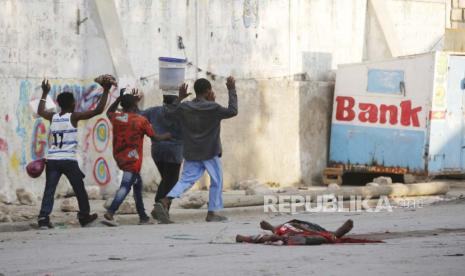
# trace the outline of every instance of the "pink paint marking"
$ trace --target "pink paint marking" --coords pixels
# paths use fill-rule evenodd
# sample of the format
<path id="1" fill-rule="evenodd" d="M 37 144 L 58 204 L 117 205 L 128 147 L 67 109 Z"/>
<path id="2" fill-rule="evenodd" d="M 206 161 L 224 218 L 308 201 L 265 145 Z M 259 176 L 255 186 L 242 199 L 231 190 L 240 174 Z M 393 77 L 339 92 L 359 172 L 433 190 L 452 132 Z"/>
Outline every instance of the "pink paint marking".
<path id="1" fill-rule="evenodd" d="M 5 140 L 1 138 L 0 139 L 0 152 L 5 152 L 5 154 L 8 150 L 8 145 L 6 141 L 7 140 Z"/>

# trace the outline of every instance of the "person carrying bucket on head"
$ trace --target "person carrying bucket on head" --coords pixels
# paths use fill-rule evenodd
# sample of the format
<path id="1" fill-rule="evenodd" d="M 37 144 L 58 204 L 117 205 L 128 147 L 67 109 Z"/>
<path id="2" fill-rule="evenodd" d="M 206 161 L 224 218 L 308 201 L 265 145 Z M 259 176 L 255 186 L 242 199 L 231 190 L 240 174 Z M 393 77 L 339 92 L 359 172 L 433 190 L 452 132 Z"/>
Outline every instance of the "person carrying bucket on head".
<path id="1" fill-rule="evenodd" d="M 195 81 L 194 86 L 196 97 L 194 100 L 180 103 L 191 94 L 187 92 L 188 85 L 184 84 L 179 88 L 179 97 L 173 104 L 168 106 L 168 112 L 174 116 L 180 121 L 183 136 L 183 149 L 184 163 L 181 178 L 167 195 L 155 204 L 155 213 L 158 219 L 162 223 L 173 223 L 169 218 L 168 210 L 172 199 L 180 197 L 185 191 L 192 187 L 197 180 L 201 177 L 206 169 L 210 177 L 210 183 L 208 209 L 206 220 L 207 222 L 228 220 L 227 218 L 216 213 L 223 208 L 222 190 L 223 184 L 223 173 L 220 158 L 222 154 L 222 150 L 220 136 L 220 126 L 222 120 L 236 116 L 238 113 L 238 108 L 237 97 L 235 87 L 235 81 L 233 77 L 228 77 L 226 84 L 229 94 L 229 102 L 228 107 L 224 107 L 215 102 L 215 95 L 209 81 L 202 78 Z"/>
<path id="2" fill-rule="evenodd" d="M 85 176 L 79 167 L 76 156 L 78 142 L 77 135 L 77 128 L 79 120 L 86 120 L 101 114 L 104 110 L 110 89 L 113 85 L 117 86 L 116 80 L 110 75 L 102 75 L 94 80 L 103 87 L 103 92 L 95 109 L 81 112 L 75 112 L 75 100 L 72 92 L 63 92 L 58 95 L 57 100 L 58 104 L 61 109 L 59 113 L 52 112 L 45 109 L 46 100 L 47 96 L 51 89 L 49 81 L 44 79 L 42 83 L 42 96 L 37 110 L 37 114 L 50 122 L 50 130 L 51 140 L 46 157 L 46 182 L 39 215 L 38 218 L 38 226 L 42 229 L 53 228 L 49 216 L 53 208 L 55 191 L 62 174 L 67 177 L 76 195 L 79 207 L 78 219 L 81 226 L 85 226 L 92 222 L 97 218 L 97 214 L 90 214 L 90 209 L 88 195 L 85 189 L 83 179 Z"/>

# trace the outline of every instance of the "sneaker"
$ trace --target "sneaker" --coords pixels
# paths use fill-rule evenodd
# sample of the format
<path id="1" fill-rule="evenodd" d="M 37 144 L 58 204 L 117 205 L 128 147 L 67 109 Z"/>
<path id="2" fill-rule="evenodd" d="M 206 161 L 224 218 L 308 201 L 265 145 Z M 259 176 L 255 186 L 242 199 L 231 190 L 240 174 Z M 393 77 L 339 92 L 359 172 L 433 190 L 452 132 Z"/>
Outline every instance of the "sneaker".
<path id="1" fill-rule="evenodd" d="M 114 215 L 111 213 L 107 212 L 104 214 L 104 218 L 109 221 L 113 221 L 114 219 Z"/>
<path id="2" fill-rule="evenodd" d="M 38 219 L 38 226 L 40 230 L 46 230 L 54 228 L 54 226 L 50 221 L 48 217 L 41 217 L 39 218 Z"/>
<path id="3" fill-rule="evenodd" d="M 206 219 L 207 222 L 218 222 L 227 221 L 228 219 L 227 217 L 212 213 L 208 213 Z"/>
<path id="4" fill-rule="evenodd" d="M 98 218 L 98 216 L 95 212 L 94 214 L 84 215 L 79 217 L 79 222 L 82 228 L 88 225 L 94 221 Z"/>
<path id="5" fill-rule="evenodd" d="M 170 220 L 168 213 L 162 203 L 156 203 L 154 209 L 155 213 L 160 224 L 170 224 L 174 222 Z"/>
<path id="6" fill-rule="evenodd" d="M 155 207 L 154 207 L 152 211 L 151 210 L 151 215 L 153 219 L 158 220 L 158 219 Z"/>

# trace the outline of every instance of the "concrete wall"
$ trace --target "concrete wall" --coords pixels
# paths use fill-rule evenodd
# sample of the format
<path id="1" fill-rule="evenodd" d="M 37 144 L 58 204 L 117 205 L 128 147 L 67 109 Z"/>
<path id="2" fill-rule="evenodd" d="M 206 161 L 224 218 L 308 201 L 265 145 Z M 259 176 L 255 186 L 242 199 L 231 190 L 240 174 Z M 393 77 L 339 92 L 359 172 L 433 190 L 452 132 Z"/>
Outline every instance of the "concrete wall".
<path id="1" fill-rule="evenodd" d="M 340 64 L 360 61 L 364 58 L 387 56 L 382 50 L 384 38 L 373 22 L 366 0 L 295 0 L 291 1 L 227 0 L 156 0 L 141 1 L 115 0 L 115 26 L 103 24 L 95 1 L 51 0 L 38 1 L 16 0 L 0 0 L 0 134 L 0 192 L 12 198 L 15 188 L 25 187 L 39 193 L 43 188 L 44 177 L 32 180 L 25 173 L 24 168 L 29 161 L 41 156 L 46 140 L 47 123 L 34 119 L 28 101 L 40 95 L 40 82 L 43 75 L 51 78 L 56 93 L 70 84 L 83 109 L 91 106 L 100 92 L 91 79 L 99 74 L 120 72 L 119 63 L 115 61 L 115 53 L 127 59 L 134 74 L 134 82 L 145 91 L 144 108 L 160 103 L 161 95 L 158 89 L 158 56 L 187 57 L 191 64 L 187 69 L 187 77 L 191 83 L 196 77 L 215 76 L 213 83 L 219 102 L 226 103 L 224 77 L 231 74 L 237 77 L 240 116 L 224 122 L 222 135 L 224 147 L 225 185 L 250 177 L 288 185 L 298 183 L 309 185 L 319 184 L 320 173 L 326 164 L 329 119 L 331 108 L 333 70 Z M 389 11 L 396 20 L 393 24 L 400 33 L 406 53 L 426 51 L 443 30 L 442 22 L 444 5 L 435 1 L 410 1 L 388 0 Z M 86 175 L 86 185 L 95 185 L 100 182 L 104 192 L 118 187 L 118 171 L 111 155 L 111 136 L 101 136 L 107 122 L 99 117 L 80 124 L 81 145 L 80 164 Z M 143 172 L 144 179 L 148 185 L 157 182 L 158 176 L 146 150 Z M 121 25 L 122 41 L 106 40 Z M 86 21 L 81 24 L 77 35 L 76 24 L 77 9 Z M 177 36 L 182 37 L 186 50 L 177 49 Z"/>

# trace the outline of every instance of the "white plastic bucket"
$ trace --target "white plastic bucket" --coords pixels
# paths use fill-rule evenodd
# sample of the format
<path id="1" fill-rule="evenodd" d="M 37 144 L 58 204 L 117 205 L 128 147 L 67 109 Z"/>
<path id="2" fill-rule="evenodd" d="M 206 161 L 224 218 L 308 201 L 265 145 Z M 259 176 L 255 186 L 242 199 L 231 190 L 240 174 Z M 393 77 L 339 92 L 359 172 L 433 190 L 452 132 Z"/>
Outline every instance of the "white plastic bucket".
<path id="1" fill-rule="evenodd" d="M 183 83 L 185 79 L 185 69 L 187 60 L 185 59 L 174 58 L 166 57 L 159 57 L 159 85 L 160 89 L 165 90 L 178 90 Z"/>

